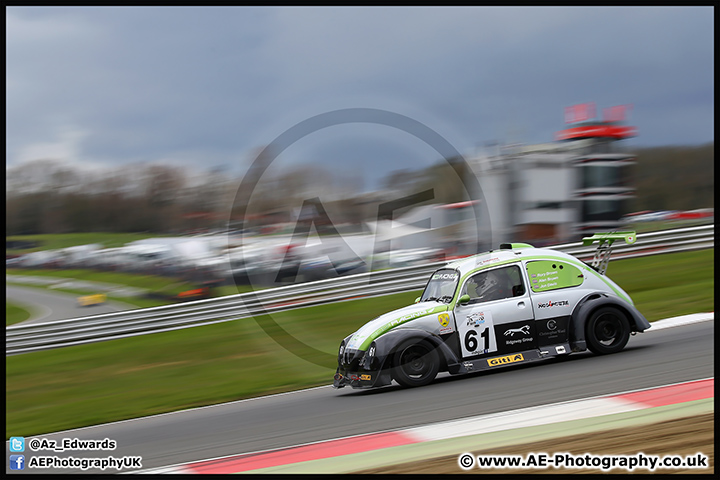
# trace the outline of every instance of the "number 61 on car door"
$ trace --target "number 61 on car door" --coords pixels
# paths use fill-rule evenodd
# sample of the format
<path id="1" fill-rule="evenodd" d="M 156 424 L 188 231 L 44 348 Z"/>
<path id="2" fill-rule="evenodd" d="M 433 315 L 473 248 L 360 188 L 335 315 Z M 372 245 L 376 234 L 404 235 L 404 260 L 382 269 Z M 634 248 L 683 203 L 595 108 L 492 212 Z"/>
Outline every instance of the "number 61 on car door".
<path id="1" fill-rule="evenodd" d="M 478 311 L 467 314 L 461 322 L 459 329 L 461 340 L 462 357 L 469 357 L 493 353 L 497 351 L 497 344 L 494 331 L 494 328 L 491 311 Z"/>

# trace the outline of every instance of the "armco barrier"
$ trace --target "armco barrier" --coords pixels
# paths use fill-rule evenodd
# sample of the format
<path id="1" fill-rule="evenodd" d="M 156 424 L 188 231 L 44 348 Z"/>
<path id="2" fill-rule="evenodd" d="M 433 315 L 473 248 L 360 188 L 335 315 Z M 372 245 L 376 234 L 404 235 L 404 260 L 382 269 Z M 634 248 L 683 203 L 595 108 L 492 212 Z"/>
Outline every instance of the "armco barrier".
<path id="1" fill-rule="evenodd" d="M 257 314 L 277 312 L 315 305 L 319 305 L 365 297 L 379 296 L 406 291 L 418 290 L 424 287 L 430 274 L 446 262 L 428 264 L 367 273 L 275 288 L 249 293 L 171 305 L 104 314 L 36 324 L 6 326 L 6 355 L 16 354 L 180 329 L 247 318 Z M 665 253 L 714 248 L 714 225 L 703 226 L 640 234 L 636 244 L 614 244 L 612 259 L 629 258 Z M 582 260 L 591 260 L 596 246 L 585 247 L 579 242 L 546 247 L 574 255 Z"/>

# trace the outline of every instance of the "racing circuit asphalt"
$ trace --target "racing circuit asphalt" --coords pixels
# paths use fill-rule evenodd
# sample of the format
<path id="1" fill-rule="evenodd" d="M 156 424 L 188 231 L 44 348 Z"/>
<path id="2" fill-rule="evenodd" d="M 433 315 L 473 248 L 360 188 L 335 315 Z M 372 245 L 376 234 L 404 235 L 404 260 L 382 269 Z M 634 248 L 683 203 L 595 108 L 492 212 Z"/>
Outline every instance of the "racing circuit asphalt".
<path id="1" fill-rule="evenodd" d="M 20 306 L 27 309 L 31 314 L 30 318 L 15 325 L 34 323 L 50 322 L 65 319 L 81 317 L 126 310 L 136 307 L 129 304 L 108 300 L 102 304 L 83 307 L 78 306 L 77 299 L 78 295 L 73 295 L 66 293 L 48 291 L 44 289 L 6 285 L 6 299 L 16 302 Z"/>
<path id="2" fill-rule="evenodd" d="M 568 357 L 454 377 L 443 375 L 427 386 L 408 390 L 394 385 L 374 390 L 333 389 L 329 386 L 132 420 L 40 436 L 51 439 L 72 438 L 101 440 L 107 438 L 118 441 L 118 448 L 111 452 L 95 452 L 97 456 L 140 455 L 143 469 L 284 447 L 355 435 L 403 428 L 456 419 L 645 388 L 714 376 L 714 321 L 708 321 L 638 334 L 631 338 L 625 350 L 615 355 L 598 356 L 588 353 L 573 354 Z M 328 371 L 328 384 L 334 372 Z M 243 381 L 239 371 L 237 381 Z"/>

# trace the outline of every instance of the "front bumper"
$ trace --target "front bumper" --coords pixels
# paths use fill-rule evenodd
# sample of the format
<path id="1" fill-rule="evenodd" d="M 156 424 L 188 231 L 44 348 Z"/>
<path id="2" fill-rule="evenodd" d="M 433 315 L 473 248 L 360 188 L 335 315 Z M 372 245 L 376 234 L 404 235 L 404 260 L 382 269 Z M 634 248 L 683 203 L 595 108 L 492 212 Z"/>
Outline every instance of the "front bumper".
<path id="1" fill-rule="evenodd" d="M 334 377 L 333 388 L 341 388 L 347 385 L 349 385 L 354 388 L 371 388 L 390 384 L 392 380 L 390 373 L 379 371 L 348 372 L 344 369 L 338 368 Z"/>
<path id="2" fill-rule="evenodd" d="M 373 355 L 368 355 L 368 351 L 351 349 L 342 349 L 347 339 L 343 341 L 338 358 L 338 367 L 335 374 L 333 384 L 333 388 L 341 388 L 348 384 L 354 388 L 369 388 L 379 386 L 388 385 L 393 381 L 390 372 L 384 368 L 385 358 L 377 355 L 375 344 L 373 343 L 369 351 L 373 352 Z"/>

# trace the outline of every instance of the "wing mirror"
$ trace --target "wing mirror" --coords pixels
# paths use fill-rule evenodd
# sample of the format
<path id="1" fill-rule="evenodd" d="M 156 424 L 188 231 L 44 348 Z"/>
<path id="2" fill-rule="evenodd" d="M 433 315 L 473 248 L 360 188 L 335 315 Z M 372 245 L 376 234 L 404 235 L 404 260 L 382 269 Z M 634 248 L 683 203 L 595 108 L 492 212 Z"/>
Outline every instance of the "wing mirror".
<path id="1" fill-rule="evenodd" d="M 414 302 L 414 303 L 418 303 L 420 301 L 421 297 L 417 297 Z"/>
<path id="2" fill-rule="evenodd" d="M 458 303 L 463 306 L 468 304 L 470 301 L 470 297 L 468 294 L 464 294 L 459 298 Z"/>

